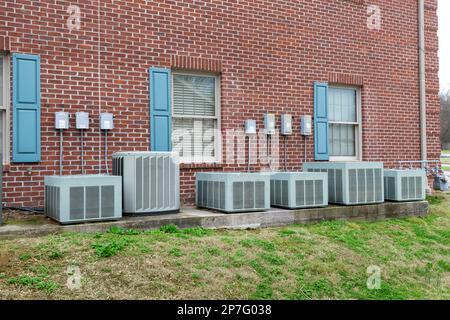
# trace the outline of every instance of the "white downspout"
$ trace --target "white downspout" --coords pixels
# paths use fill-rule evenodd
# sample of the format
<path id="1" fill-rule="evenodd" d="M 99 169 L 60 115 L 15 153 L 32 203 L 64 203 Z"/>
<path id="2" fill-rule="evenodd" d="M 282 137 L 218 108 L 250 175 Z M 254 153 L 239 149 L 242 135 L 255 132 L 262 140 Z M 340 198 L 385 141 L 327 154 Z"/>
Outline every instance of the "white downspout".
<path id="1" fill-rule="evenodd" d="M 427 160 L 427 139 L 426 116 L 426 90 L 425 67 L 425 28 L 424 7 L 425 9 L 424 0 L 419 0 L 418 4 L 419 8 L 418 21 L 419 19 L 419 60 L 420 94 L 419 92 L 420 100 L 420 124 L 421 146 L 421 160 Z"/>

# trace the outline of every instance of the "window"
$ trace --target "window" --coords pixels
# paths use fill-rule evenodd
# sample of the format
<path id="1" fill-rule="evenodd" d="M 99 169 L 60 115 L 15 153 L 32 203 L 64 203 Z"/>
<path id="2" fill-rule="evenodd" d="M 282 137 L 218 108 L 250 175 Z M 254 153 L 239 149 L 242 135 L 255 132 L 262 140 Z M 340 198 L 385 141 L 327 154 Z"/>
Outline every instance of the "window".
<path id="1" fill-rule="evenodd" d="M 218 162 L 219 158 L 219 144 L 218 129 L 220 125 L 219 120 L 219 77 L 214 75 L 197 74 L 178 72 L 174 72 L 172 84 L 173 86 L 173 127 L 172 140 L 173 150 L 179 153 L 181 161 L 185 163 L 205 163 Z"/>
<path id="2" fill-rule="evenodd" d="M 360 143 L 361 139 L 360 134 L 361 130 L 360 101 L 360 92 L 359 88 L 330 86 L 329 89 L 329 101 L 328 105 L 329 123 L 329 144 L 330 160 L 356 160 L 360 159 Z"/>
<path id="3" fill-rule="evenodd" d="M 9 93 L 10 89 L 9 82 L 9 60 L 7 56 L 0 54 L 0 144 L 1 144 L 0 148 L 3 158 L 3 163 L 9 163 L 9 104 Z"/>

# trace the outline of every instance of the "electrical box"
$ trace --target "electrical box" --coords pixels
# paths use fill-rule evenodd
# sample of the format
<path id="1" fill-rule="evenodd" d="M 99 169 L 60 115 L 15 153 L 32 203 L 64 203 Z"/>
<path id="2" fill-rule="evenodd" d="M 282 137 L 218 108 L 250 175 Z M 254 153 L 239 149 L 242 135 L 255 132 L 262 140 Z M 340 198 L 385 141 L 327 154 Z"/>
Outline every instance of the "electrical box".
<path id="1" fill-rule="evenodd" d="M 62 130 L 63 129 L 68 129 L 69 127 L 69 113 L 65 112 L 56 112 L 55 115 L 55 128 L 58 129 Z"/>
<path id="2" fill-rule="evenodd" d="M 308 136 L 312 134 L 312 117 L 308 115 L 303 115 L 305 116 L 301 116 L 301 135 Z"/>
<path id="3" fill-rule="evenodd" d="M 269 135 L 271 135 L 275 134 L 275 115 L 273 114 L 267 113 L 265 114 L 264 115 L 264 123 L 265 133 Z"/>
<path id="4" fill-rule="evenodd" d="M 109 113 L 101 113 L 100 118 L 100 124 L 101 130 L 110 130 L 114 128 L 113 118 L 114 118 L 113 114 Z"/>
<path id="5" fill-rule="evenodd" d="M 248 135 L 253 135 L 257 133 L 256 130 L 256 120 L 246 120 L 245 123 L 245 134 Z"/>
<path id="6" fill-rule="evenodd" d="M 292 135 L 292 115 L 284 114 L 282 114 L 281 117 L 281 134 L 284 135 Z"/>
<path id="7" fill-rule="evenodd" d="M 89 129 L 89 114 L 86 112 L 77 112 L 76 115 L 76 128 L 79 129 Z"/>

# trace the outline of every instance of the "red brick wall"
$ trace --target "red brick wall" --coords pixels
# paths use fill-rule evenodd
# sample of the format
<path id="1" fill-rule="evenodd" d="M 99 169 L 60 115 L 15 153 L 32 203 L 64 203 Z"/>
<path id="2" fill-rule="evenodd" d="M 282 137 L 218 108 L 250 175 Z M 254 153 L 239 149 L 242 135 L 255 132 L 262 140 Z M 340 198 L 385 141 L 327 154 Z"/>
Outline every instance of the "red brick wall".
<path id="1" fill-rule="evenodd" d="M 85 134 L 87 168 L 89 173 L 97 173 L 101 155 L 98 125 L 98 112 L 114 112 L 116 129 L 109 134 L 109 154 L 121 150 L 148 150 L 150 142 L 148 68 L 152 66 L 221 71 L 221 97 L 222 129 L 242 127 L 244 118 L 255 118 L 261 126 L 263 112 L 286 113 L 294 114 L 297 124 L 299 115 L 313 113 L 313 81 L 333 81 L 362 84 L 363 160 L 383 160 L 389 168 L 394 166 L 397 160 L 420 159 L 418 65 L 417 0 L 373 0 L 370 4 L 380 5 L 382 17 L 381 31 L 367 29 L 367 1 L 323 0 L 298 1 L 278 0 L 218 1 L 189 1 L 101 0 L 100 20 L 97 0 L 55 0 L 49 1 L 7 0 L 0 2 L 0 44 L 3 36 L 8 38 L 10 52 L 37 54 L 41 56 L 42 118 L 42 161 L 37 164 L 11 164 L 4 176 L 4 202 L 8 205 L 43 206 L 43 176 L 58 173 L 58 134 L 53 128 L 54 112 L 61 110 L 61 104 L 73 115 L 77 111 L 88 111 L 95 122 Z M 428 157 L 437 160 L 440 151 L 439 132 L 437 9 L 437 0 L 426 1 L 427 97 Z M 73 126 L 65 134 L 64 174 L 80 174 L 80 152 L 79 133 Z M 189 165 L 182 169 L 182 202 L 192 204 L 194 194 L 194 172 L 201 170 L 241 170 L 246 166 L 213 166 Z M 303 145 L 297 129 L 288 142 L 289 169 L 300 169 Z M 76 3 L 81 9 L 81 29 L 69 31 L 66 24 L 68 16 L 67 7 Z M 313 142 L 311 138 L 308 142 L 308 159 L 313 159 Z M 101 39 L 100 58 L 98 52 L 98 35 Z M 101 72 L 100 89 L 98 75 L 99 68 Z"/>

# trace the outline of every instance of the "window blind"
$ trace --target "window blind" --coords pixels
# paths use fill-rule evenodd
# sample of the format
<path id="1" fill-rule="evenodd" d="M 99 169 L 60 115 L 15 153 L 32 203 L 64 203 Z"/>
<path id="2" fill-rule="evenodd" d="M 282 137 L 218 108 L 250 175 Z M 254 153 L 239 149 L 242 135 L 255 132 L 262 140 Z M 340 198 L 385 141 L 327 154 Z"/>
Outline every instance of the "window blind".
<path id="1" fill-rule="evenodd" d="M 212 76 L 179 74 L 174 73 L 173 78 L 173 125 L 172 142 L 173 150 L 179 153 L 182 160 L 186 162 L 210 162 L 215 160 L 216 156 L 216 132 L 218 123 L 216 105 L 216 77 Z"/>
<path id="2" fill-rule="evenodd" d="M 355 156 L 355 125 L 335 124 L 330 124 L 330 154 L 333 156 Z"/>
<path id="3" fill-rule="evenodd" d="M 215 103 L 215 77 L 183 75 L 174 75 L 173 85 L 174 103 L 174 115 L 205 116 L 216 116 Z"/>
<path id="4" fill-rule="evenodd" d="M 329 93 L 329 121 L 350 122 L 357 122 L 356 105 L 356 90 L 352 89 L 332 88 L 330 86 Z"/>
<path id="5" fill-rule="evenodd" d="M 357 110 L 357 90 L 354 88 L 345 88 L 329 87 L 329 101 L 328 105 L 329 121 L 329 140 L 330 156 L 352 157 L 356 156 L 356 131 L 358 119 Z"/>
<path id="6" fill-rule="evenodd" d="M 173 150 L 179 153 L 180 157 L 190 159 L 196 161 L 203 161 L 210 160 L 215 157 L 215 126 L 216 120 L 212 119 L 201 119 L 179 118 L 173 118 Z"/>

